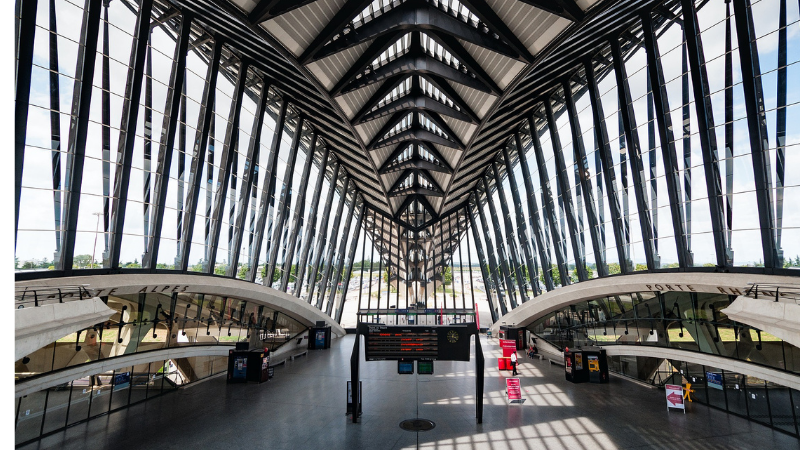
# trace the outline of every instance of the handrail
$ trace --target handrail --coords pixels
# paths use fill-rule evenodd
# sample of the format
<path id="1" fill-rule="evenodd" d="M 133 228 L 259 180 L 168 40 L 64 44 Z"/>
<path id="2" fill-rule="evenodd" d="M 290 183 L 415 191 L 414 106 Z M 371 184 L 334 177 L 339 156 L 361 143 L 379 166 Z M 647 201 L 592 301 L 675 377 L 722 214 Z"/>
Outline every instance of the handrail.
<path id="1" fill-rule="evenodd" d="M 779 284 L 757 283 L 748 283 L 749 288 L 746 290 L 745 295 L 753 298 L 758 299 L 760 294 L 762 297 L 773 298 L 776 303 L 781 299 L 788 300 L 792 300 L 797 303 L 800 303 L 800 283 L 796 284 L 787 283 Z"/>
<path id="2" fill-rule="evenodd" d="M 88 284 L 82 285 L 42 286 L 16 286 L 14 296 L 16 309 L 20 309 L 32 305 L 37 307 L 43 304 L 56 303 L 63 303 L 64 301 L 89 299 L 95 296 L 87 289 Z"/>

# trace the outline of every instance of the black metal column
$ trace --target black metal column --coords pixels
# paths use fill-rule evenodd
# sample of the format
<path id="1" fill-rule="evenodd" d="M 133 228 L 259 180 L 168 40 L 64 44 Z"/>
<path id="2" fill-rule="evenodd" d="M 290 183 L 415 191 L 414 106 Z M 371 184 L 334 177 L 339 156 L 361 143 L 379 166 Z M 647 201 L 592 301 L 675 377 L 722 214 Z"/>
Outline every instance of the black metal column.
<path id="1" fill-rule="evenodd" d="M 300 228 L 303 226 L 303 222 L 306 200 L 306 195 L 308 187 L 308 181 L 313 163 L 317 141 L 317 131 L 312 131 L 311 142 L 301 176 L 298 196 L 295 209 L 292 220 L 291 232 L 287 241 L 288 245 L 284 265 L 289 264 L 288 270 L 284 269 L 281 280 L 280 290 L 286 292 L 292 269 L 292 264 L 297 246 L 297 240 Z M 324 177 L 324 171 L 320 174 Z"/>
<path id="2" fill-rule="evenodd" d="M 686 238 L 686 234 L 682 218 L 684 214 L 680 184 L 680 172 L 678 166 L 676 150 L 674 142 L 673 127 L 665 82 L 658 45 L 656 41 L 650 13 L 646 12 L 641 14 L 647 59 L 648 73 L 651 85 L 660 142 L 671 215 L 679 266 L 684 267 L 689 267 L 693 265 Z"/>
<path id="3" fill-rule="evenodd" d="M 62 251 L 55 267 L 63 271 L 66 276 L 71 276 L 80 199 L 89 117 L 95 67 L 101 8 L 101 0 L 90 0 L 88 4 L 88 10 L 82 26 L 78 50 L 68 142 L 67 159 L 64 188 L 64 215 L 62 237 Z M 19 99 L 21 89 L 26 87 L 20 85 L 20 74 L 18 74 L 17 85 L 18 107 L 21 100 L 27 102 L 27 97 Z M 17 183 L 20 183 L 22 174 L 20 166 Z M 17 145 L 20 145 L 20 135 L 16 133 Z M 22 164 L 22 160 L 17 160 L 15 164 Z M 24 135 L 21 144 L 24 150 Z M 26 111 L 24 120 L 28 120 Z M 20 198 L 18 189 L 16 198 Z M 31 33 L 31 50 L 33 37 Z"/>
<path id="4" fill-rule="evenodd" d="M 349 186 L 350 178 L 348 177 L 344 179 L 342 188 L 340 191 L 340 197 L 335 216 L 333 225 L 330 230 L 329 238 L 327 244 L 327 256 L 322 260 L 323 266 L 323 275 L 320 284 L 320 292 L 317 298 L 317 308 L 321 310 L 323 305 L 325 289 L 327 288 L 327 281 L 330 266 L 333 260 L 336 242 L 335 241 L 337 237 Z M 315 281 L 318 271 L 318 265 L 323 255 L 323 251 L 325 247 L 325 240 L 321 240 L 316 253 L 314 269 L 310 275 Z M 315 284 L 310 284 L 309 289 L 309 297 L 311 299 Z M 325 227 L 320 227 L 320 232 L 327 233 L 327 223 Z"/>
<path id="5" fill-rule="evenodd" d="M 598 276 L 608 276 L 607 262 L 604 257 L 606 244 L 600 231 L 602 224 L 598 221 L 595 201 L 590 178 L 590 171 L 579 120 L 570 83 L 567 79 L 563 84 L 566 109 L 572 135 L 572 144 L 574 152 L 574 161 L 576 168 L 576 175 L 582 189 L 582 195 L 586 212 Z"/>
<path id="6" fill-rule="evenodd" d="M 364 217 L 365 205 L 359 194 L 359 208 L 355 220 L 351 221 L 356 224 L 345 265 L 346 274 L 343 281 L 343 290 L 334 318 L 340 324 L 345 303 L 353 268 L 354 259 L 360 234 L 360 230 L 365 222 Z M 337 272 L 337 279 L 334 284 L 338 284 L 338 278 L 342 271 Z M 363 282 L 363 275 L 360 282 L 360 289 Z M 363 271 L 363 256 L 362 258 L 362 273 Z"/>
<path id="7" fill-rule="evenodd" d="M 245 219 L 248 212 L 248 200 L 251 196 L 251 192 L 257 177 L 256 167 L 259 162 L 260 146 L 263 122 L 268 106 L 269 89 L 270 85 L 266 76 L 262 81 L 262 86 L 252 126 L 242 177 L 242 184 L 239 195 L 239 210 L 236 216 L 234 227 L 235 233 L 232 243 L 232 255 L 228 267 L 227 276 L 236 277 L 238 270 L 238 264 L 243 240 Z M 256 207 L 253 201 L 251 207 Z"/>
<path id="8" fill-rule="evenodd" d="M 497 247 L 500 260 L 500 267 L 506 282 L 508 289 L 509 298 L 511 309 L 516 309 L 517 303 L 514 288 L 514 283 L 511 274 L 513 268 L 509 268 L 509 259 L 502 238 L 503 238 L 495 206 L 491 198 L 491 193 L 488 182 L 488 177 L 485 173 L 481 179 L 486 197 L 486 201 L 489 207 L 489 213 L 494 231 L 495 243 Z"/>
<path id="9" fill-rule="evenodd" d="M 529 119 L 530 127 L 530 133 L 538 166 L 538 170 L 542 192 L 544 198 L 543 203 L 545 210 L 545 222 L 548 226 L 551 232 L 557 264 L 562 286 L 570 284 L 570 276 L 568 268 L 566 264 L 566 256 L 563 252 L 562 239 L 557 223 L 555 211 L 554 198 L 551 191 L 549 177 L 547 172 L 546 163 L 536 127 L 534 115 L 531 115 Z M 543 267 L 543 270 L 547 271 L 551 270 L 552 266 Z"/>
<path id="10" fill-rule="evenodd" d="M 473 192 L 472 195 L 477 212 L 481 227 L 487 247 L 487 251 L 489 262 L 489 269 L 492 274 L 494 284 L 497 294 L 501 315 L 505 315 L 508 312 L 503 291 L 503 285 L 498 274 L 500 270 L 496 260 L 494 248 L 488 233 L 489 225 L 486 220 L 485 215 L 481 207 L 477 192 Z M 472 227 L 476 230 L 475 225 L 473 220 Z M 487 284 L 487 296 L 489 288 Z"/>
<path id="11" fill-rule="evenodd" d="M 157 263 L 161 237 L 163 220 L 175 139 L 181 103 L 181 95 L 185 79 L 188 44 L 193 16 L 189 13 L 184 13 L 181 18 L 180 27 L 173 57 L 173 63 L 170 76 L 170 82 L 164 112 L 157 167 L 154 184 L 154 200 L 152 221 L 152 234 L 142 262 L 142 268 L 155 268 Z"/>
<path id="12" fill-rule="evenodd" d="M 176 263 L 176 269 L 183 271 L 187 270 L 199 196 L 202 184 L 202 176 L 206 150 L 210 130 L 212 126 L 213 106 L 222 47 L 222 41 L 216 40 L 213 46 L 212 53 L 207 69 L 206 80 L 199 112 L 197 130 L 194 138 L 192 162 L 190 167 L 189 184 L 184 225 L 181 235 L 182 244 L 179 259 Z"/>
<path id="13" fill-rule="evenodd" d="M 228 117 L 228 121 L 223 149 L 217 179 L 210 236 L 211 240 L 207 262 L 206 272 L 213 274 L 215 270 L 216 260 L 226 198 L 234 154 L 236 149 L 239 132 L 239 124 L 242 100 L 246 84 L 249 61 L 243 57 L 241 62 Z"/>
<path id="14" fill-rule="evenodd" d="M 302 289 L 310 250 L 315 239 L 319 202 L 326 173 L 329 158 L 330 148 L 326 144 L 321 158 L 320 167 L 317 180 L 311 202 L 309 211 L 310 215 L 307 225 L 300 224 L 303 229 L 303 244 L 297 266 L 297 271 L 295 275 L 295 287 L 292 295 L 299 296 Z M 335 166 L 333 173 L 332 179 L 334 186 L 338 175 L 338 165 Z"/>
<path id="15" fill-rule="evenodd" d="M 140 4 L 131 49 L 118 143 L 117 168 L 115 172 L 114 191 L 114 199 L 111 216 L 109 259 L 110 267 L 115 268 L 119 266 L 120 250 L 124 228 L 125 214 L 127 205 L 128 191 L 136 132 L 143 77 L 149 37 L 152 6 L 152 0 L 143 0 Z"/>
<path id="16" fill-rule="evenodd" d="M 521 302 L 524 303 L 528 301 L 528 297 L 525 285 L 525 279 L 516 244 L 517 240 L 512 222 L 511 215 L 498 167 L 497 162 L 493 161 L 492 165 L 497 191 L 498 198 L 503 216 L 503 220 L 506 232 L 505 236 L 509 249 L 509 255 L 511 259 L 516 276 L 517 285 L 519 289 Z M 508 172 L 512 171 L 509 166 Z"/>
<path id="17" fill-rule="evenodd" d="M 717 263 L 720 268 L 731 264 L 726 257 L 726 242 L 721 182 L 718 158 L 716 136 L 714 129 L 714 120 L 703 49 L 693 0 L 681 0 L 684 25 L 684 33 L 687 44 L 687 50 L 694 95 L 700 141 L 704 164 L 704 168 Z M 760 221 L 766 219 L 761 213 L 762 206 L 759 201 L 759 209 Z M 766 208 L 771 218 L 771 211 L 767 202 Z M 756 174 L 756 184 L 758 185 L 758 174 Z M 686 208 L 688 213 L 691 208 Z M 687 233 L 691 231 L 687 228 Z"/>
<path id="18" fill-rule="evenodd" d="M 761 243 L 764 255 L 764 266 L 768 268 L 782 267 L 782 262 L 779 257 L 774 229 L 775 225 L 772 198 L 772 187 L 768 135 L 757 44 L 749 0 L 733 1 L 734 12 L 740 57 L 745 106 L 747 113 L 747 119 L 756 192 L 759 222 L 761 230 Z M 782 168 L 784 162 L 778 161 Z"/>
<path id="19" fill-rule="evenodd" d="M 334 265 L 334 259 L 331 259 L 327 267 L 324 287 L 331 281 L 331 290 L 328 296 L 327 304 L 325 304 L 325 313 L 331 316 L 338 286 L 344 268 L 345 260 L 345 253 L 351 225 L 353 221 L 353 213 L 358 202 L 360 208 L 362 203 L 357 193 L 353 193 L 353 198 L 350 202 L 346 216 L 344 218 L 344 227 L 342 231 L 338 249 L 334 255 L 336 262 Z M 320 289 L 320 297 L 327 292 L 323 289 Z M 332 248 L 337 243 L 332 239 L 330 243 Z"/>
<path id="20" fill-rule="evenodd" d="M 316 244 L 313 255 L 313 262 L 308 276 L 308 284 L 307 301 L 313 305 L 312 297 L 316 280 L 318 276 L 318 269 L 326 243 L 328 232 L 328 225 L 332 203 L 336 187 L 341 166 L 337 160 L 333 167 L 333 173 L 330 184 L 323 213 L 319 227 L 317 229 L 315 237 Z M 302 278 L 298 277 L 302 285 Z M 307 243 L 311 244 L 310 239 Z"/>
<path id="21" fill-rule="evenodd" d="M 593 65 L 591 59 L 585 59 L 584 66 L 587 82 L 587 88 L 591 103 L 594 124 L 595 140 L 602 164 L 603 176 L 606 185 L 609 208 L 612 218 L 612 227 L 614 234 L 621 273 L 626 274 L 632 270 L 630 258 L 626 250 L 625 237 L 628 233 L 628 223 L 624 220 L 621 211 L 614 167 L 605 119 Z"/>

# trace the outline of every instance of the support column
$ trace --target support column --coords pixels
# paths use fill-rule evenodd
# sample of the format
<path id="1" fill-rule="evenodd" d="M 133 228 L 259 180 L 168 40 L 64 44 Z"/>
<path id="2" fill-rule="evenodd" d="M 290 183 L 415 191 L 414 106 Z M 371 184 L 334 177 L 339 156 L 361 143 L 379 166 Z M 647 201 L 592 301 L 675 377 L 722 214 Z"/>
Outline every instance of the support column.
<path id="1" fill-rule="evenodd" d="M 498 166 L 496 160 L 492 164 L 499 202 L 501 207 L 506 234 L 506 240 L 509 247 L 509 252 L 516 276 L 517 285 L 519 289 L 521 300 L 523 304 L 529 300 L 525 286 L 525 279 L 520 261 L 516 244 L 517 240 L 514 231 L 510 212 L 506 198 Z"/>
<path id="2" fill-rule="evenodd" d="M 489 225 L 485 217 L 483 210 L 480 205 L 480 201 L 476 192 L 473 192 L 475 206 L 478 212 L 478 216 L 481 224 L 481 228 L 484 233 L 484 239 L 486 243 L 489 260 L 489 269 L 493 275 L 495 288 L 498 294 L 498 299 L 501 315 L 505 315 L 508 311 L 506 305 L 505 296 L 502 291 L 503 285 L 500 280 L 498 274 L 500 268 L 495 258 L 496 254 L 488 233 Z M 507 280 L 504 270 L 502 274 L 505 280 Z"/>
<path id="3" fill-rule="evenodd" d="M 326 145 L 323 151 L 318 176 L 310 206 L 310 217 L 307 226 L 302 225 L 302 216 L 300 226 L 304 227 L 303 234 L 303 244 L 297 266 L 297 271 L 295 275 L 295 287 L 292 294 L 299 297 L 303 286 L 308 261 L 309 253 L 315 239 L 318 210 L 323 183 L 325 179 L 326 171 L 329 159 L 330 147 Z M 338 176 L 338 164 L 335 164 L 332 177 L 332 182 L 334 187 Z M 326 208 L 329 208 L 330 200 L 326 201 Z M 333 194 L 329 194 L 331 199 Z"/>
<path id="4" fill-rule="evenodd" d="M 331 229 L 330 236 L 330 242 L 327 243 L 328 250 L 327 255 L 323 261 L 323 276 L 319 294 L 317 300 L 317 308 L 322 310 L 322 303 L 324 299 L 324 291 L 326 287 L 328 269 L 333 259 L 335 247 L 335 240 L 337 236 L 346 199 L 350 178 L 345 178 L 341 191 L 336 213 L 334 217 L 334 223 Z M 311 299 L 312 297 L 316 283 L 312 283 L 316 278 L 320 260 L 321 260 L 323 251 L 325 249 L 326 239 L 322 239 L 319 243 L 320 244 L 315 252 L 315 264 L 312 273 L 310 274 L 313 279 L 309 279 L 309 291 L 308 295 Z M 320 227 L 321 232 L 327 233 L 327 219 L 324 227 Z"/>
<path id="5" fill-rule="evenodd" d="M 491 196 L 487 175 L 484 174 L 481 179 L 489 208 L 489 212 L 494 232 L 495 241 L 500 259 L 500 266 L 508 288 L 509 298 L 511 309 L 516 309 L 517 303 L 514 288 L 514 282 L 512 281 L 511 272 L 512 268 L 508 268 L 509 259 L 504 246 L 497 213 L 493 202 Z"/>
<path id="6" fill-rule="evenodd" d="M 353 221 L 353 214 L 356 203 L 360 203 L 357 194 L 353 192 L 353 198 L 350 202 L 344 224 L 339 244 L 339 248 L 333 255 L 336 260 L 331 259 L 326 270 L 325 281 L 322 286 L 327 286 L 329 279 L 331 282 L 331 290 L 328 296 L 327 304 L 325 304 L 325 311 L 330 317 L 333 311 L 333 304 L 335 300 L 338 284 L 341 279 L 342 271 L 344 267 L 346 246 L 349 236 L 350 227 Z M 322 296 L 327 292 L 323 289 L 320 289 L 320 296 Z M 333 239 L 330 241 L 332 249 L 336 243 Z"/>
<path id="7" fill-rule="evenodd" d="M 486 260 L 477 227 L 475 223 L 474 217 L 467 208 L 467 215 L 476 245 L 476 250 L 486 293 L 492 319 L 492 323 L 497 322 L 498 318 L 497 309 L 497 303 L 492 298 L 490 290 L 491 285 L 493 284 L 489 273 L 489 266 L 487 266 Z M 499 289 L 498 291 L 498 297 L 500 297 Z M 495 274 L 495 279 L 497 278 Z"/>
<path id="8" fill-rule="evenodd" d="M 354 221 L 356 225 L 352 238 L 352 240 L 345 265 L 346 274 L 343 283 L 343 291 L 334 318 L 340 324 L 351 277 L 354 259 L 360 232 L 364 222 L 364 214 L 365 206 L 363 200 L 359 196 L 358 200 L 359 204 L 358 212 Z M 337 271 L 337 278 L 334 284 L 338 284 L 338 280 L 342 270 Z M 362 259 L 362 275 L 360 283 L 363 284 L 363 256 Z M 328 301 L 332 306 L 332 300 Z"/>

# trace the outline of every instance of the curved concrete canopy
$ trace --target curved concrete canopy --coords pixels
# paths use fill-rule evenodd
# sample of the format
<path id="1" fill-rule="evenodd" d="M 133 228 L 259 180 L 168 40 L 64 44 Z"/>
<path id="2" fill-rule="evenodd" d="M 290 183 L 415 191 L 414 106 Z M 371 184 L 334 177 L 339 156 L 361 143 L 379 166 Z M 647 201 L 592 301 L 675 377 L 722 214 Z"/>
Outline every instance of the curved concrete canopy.
<path id="1" fill-rule="evenodd" d="M 756 274 L 708 273 L 684 272 L 673 272 L 669 273 L 648 273 L 598 278 L 566 286 L 543 294 L 530 300 L 509 312 L 492 325 L 492 333 L 498 333 L 500 324 L 526 326 L 549 313 L 580 301 L 586 301 L 607 296 L 637 292 L 658 291 L 696 292 L 735 295 L 739 296 L 744 294 L 748 283 L 758 283 L 779 285 L 797 283 L 797 277 Z"/>
<path id="2" fill-rule="evenodd" d="M 45 279 L 17 282 L 15 286 L 44 286 L 85 285 L 96 296 L 118 295 L 144 293 L 160 293 L 169 295 L 174 292 L 196 293 L 238 298 L 264 305 L 286 314 L 307 326 L 314 326 L 317 321 L 324 321 L 331 326 L 333 334 L 339 337 L 346 335 L 345 330 L 328 315 L 294 296 L 262 285 L 241 280 L 207 275 L 167 274 L 116 274 L 108 275 L 81 276 Z"/>

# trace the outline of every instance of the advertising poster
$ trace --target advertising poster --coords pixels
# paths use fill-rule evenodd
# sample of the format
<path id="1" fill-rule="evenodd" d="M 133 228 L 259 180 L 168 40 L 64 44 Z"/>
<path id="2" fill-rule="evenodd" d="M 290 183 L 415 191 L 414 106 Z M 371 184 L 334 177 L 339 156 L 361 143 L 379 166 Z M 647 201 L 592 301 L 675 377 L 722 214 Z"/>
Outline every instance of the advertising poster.
<path id="1" fill-rule="evenodd" d="M 590 372 L 599 372 L 600 370 L 599 361 L 597 356 L 591 355 L 587 357 L 588 363 L 588 367 Z"/>
<path id="2" fill-rule="evenodd" d="M 572 363 L 571 358 L 567 358 L 569 357 L 565 358 L 565 370 L 567 374 L 571 374 L 572 372 Z"/>
<path id="3" fill-rule="evenodd" d="M 723 385 L 722 374 L 718 373 L 706 372 L 707 384 L 709 388 L 720 390 L 723 390 Z"/>
<path id="4" fill-rule="evenodd" d="M 512 353 L 516 352 L 517 347 L 515 346 L 517 345 L 515 340 L 503 339 L 499 339 L 501 348 L 503 353 L 503 357 L 509 357 Z"/>
<path id="5" fill-rule="evenodd" d="M 582 363 L 582 353 L 579 353 L 579 352 L 574 354 L 575 362 L 575 370 L 578 371 L 583 370 Z"/>
<path id="6" fill-rule="evenodd" d="M 507 397 L 509 402 L 518 401 L 522 399 L 521 395 L 520 380 L 519 378 L 506 378 L 507 388 Z"/>
<path id="7" fill-rule="evenodd" d="M 325 344 L 325 331 L 323 330 L 317 330 L 315 336 L 315 347 L 319 349 L 324 348 Z"/>
<path id="8" fill-rule="evenodd" d="M 114 385 L 113 390 L 115 391 L 126 388 L 130 386 L 131 376 L 131 372 L 123 372 L 117 373 L 114 377 Z"/>
<path id="9" fill-rule="evenodd" d="M 683 398 L 683 387 L 680 385 L 665 384 L 665 388 L 668 411 L 670 407 L 671 408 L 676 408 L 685 410 L 685 406 Z"/>

